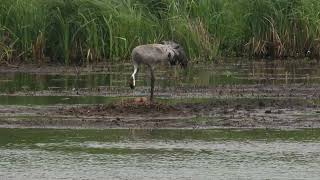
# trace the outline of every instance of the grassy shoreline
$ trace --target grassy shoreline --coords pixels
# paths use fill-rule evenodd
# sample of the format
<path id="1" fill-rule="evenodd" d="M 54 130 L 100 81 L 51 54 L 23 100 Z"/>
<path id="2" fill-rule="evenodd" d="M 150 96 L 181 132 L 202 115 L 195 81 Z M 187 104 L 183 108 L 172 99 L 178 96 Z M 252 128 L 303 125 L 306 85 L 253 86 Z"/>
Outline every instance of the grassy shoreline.
<path id="1" fill-rule="evenodd" d="M 185 48 L 190 58 L 200 58 L 207 62 L 219 56 L 237 56 L 283 58 L 290 57 L 302 57 L 309 56 L 318 58 L 320 54 L 320 13 L 320 2 L 316 0 L 279 0 L 275 1 L 269 0 L 219 0 L 215 1 L 207 0 L 163 0 L 159 1 L 151 0 L 37 0 L 2 0 L 0 7 L 0 63 L 11 63 L 23 61 L 39 63 L 50 62 L 58 62 L 66 64 L 78 63 L 83 64 L 106 61 L 118 61 L 122 59 L 129 59 L 131 50 L 136 45 L 146 43 L 154 43 L 166 39 L 170 39 L 180 42 Z"/>

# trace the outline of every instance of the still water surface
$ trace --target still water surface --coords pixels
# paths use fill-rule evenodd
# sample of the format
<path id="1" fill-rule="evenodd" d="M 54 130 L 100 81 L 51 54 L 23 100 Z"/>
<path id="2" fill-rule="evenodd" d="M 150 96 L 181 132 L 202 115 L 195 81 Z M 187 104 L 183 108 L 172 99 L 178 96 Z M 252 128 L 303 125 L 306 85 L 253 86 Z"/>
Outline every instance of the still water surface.
<path id="1" fill-rule="evenodd" d="M 320 130 L 271 131 L 265 130 L 156 130 L 151 131 L 145 130 L 60 130 L 38 129 L 0 129 L 0 179 L 320 179 Z"/>
<path id="2" fill-rule="evenodd" d="M 114 96 L 149 96 L 149 72 L 146 68 L 142 68 L 138 73 L 137 88 L 133 91 L 129 88 L 127 83 L 132 71 L 132 64 L 127 64 L 119 65 L 113 64 L 107 71 L 91 72 L 81 72 L 78 74 L 39 73 L 29 72 L 28 73 L 8 72 L 0 72 L 0 101 L 0 105 L 41 105 L 64 104 L 98 104 L 111 102 Z M 234 59 L 223 63 L 211 64 L 198 64 L 194 63 L 185 71 L 175 68 L 166 69 L 165 67 L 158 67 L 156 73 L 156 91 L 157 97 L 166 97 L 173 94 L 174 89 L 179 89 L 183 92 L 189 92 L 195 89 L 204 92 L 211 88 L 227 85 L 280 85 L 284 86 L 297 84 L 302 87 L 305 85 L 320 84 L 320 63 L 310 62 L 305 60 L 289 61 L 250 61 L 242 59 Z M 83 96 L 82 92 L 89 92 Z M 33 96 L 38 93 L 42 95 Z M 157 93 L 162 92 L 162 96 Z"/>
<path id="3" fill-rule="evenodd" d="M 202 88 L 220 85 L 259 84 L 290 84 L 301 83 L 320 84 L 320 63 L 313 63 L 305 60 L 289 61 L 250 61 L 243 59 L 235 59 L 218 64 L 191 64 L 187 70 L 183 71 L 176 68 L 158 67 L 156 72 L 157 78 L 156 84 L 162 88 L 173 87 L 181 87 L 188 88 L 193 87 Z M 68 74 L 50 73 L 46 74 L 42 73 L 16 73 L 0 72 L 0 93 L 6 92 L 10 93 L 22 91 L 37 91 L 46 90 L 57 91 L 77 89 L 87 89 L 94 90 L 100 87 L 114 87 L 117 91 L 117 88 L 128 88 L 127 81 L 132 73 L 133 69 L 131 64 L 116 65 L 116 63 L 104 72 L 80 72 L 80 74 Z M 149 86 L 149 71 L 142 66 L 138 74 L 137 83 L 137 87 Z"/>

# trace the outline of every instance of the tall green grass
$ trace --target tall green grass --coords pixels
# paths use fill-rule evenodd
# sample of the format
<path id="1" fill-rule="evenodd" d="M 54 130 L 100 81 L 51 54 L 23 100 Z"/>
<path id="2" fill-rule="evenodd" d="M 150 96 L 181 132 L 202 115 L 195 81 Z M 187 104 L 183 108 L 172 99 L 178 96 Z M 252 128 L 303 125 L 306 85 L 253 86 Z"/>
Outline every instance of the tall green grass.
<path id="1" fill-rule="evenodd" d="M 154 43 L 164 40 L 175 40 L 184 46 L 190 58 L 199 58 L 203 60 L 210 60 L 218 56 L 241 56 L 264 57 L 303 57 L 309 49 L 313 57 L 320 57 L 320 3 L 316 0 L 172 0 L 28 0 L 1 0 L 0 7 L 0 62 L 28 61 L 42 63 L 46 61 L 59 62 L 66 64 L 77 63 L 93 63 L 103 61 L 121 61 L 129 59 L 131 50 L 137 45 L 147 43 Z"/>

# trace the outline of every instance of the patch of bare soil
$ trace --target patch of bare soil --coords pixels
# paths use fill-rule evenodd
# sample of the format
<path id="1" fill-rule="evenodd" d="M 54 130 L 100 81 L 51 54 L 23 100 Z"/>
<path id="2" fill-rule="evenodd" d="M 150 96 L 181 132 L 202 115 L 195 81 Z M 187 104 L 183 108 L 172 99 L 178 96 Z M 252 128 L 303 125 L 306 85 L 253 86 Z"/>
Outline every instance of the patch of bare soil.
<path id="1" fill-rule="evenodd" d="M 48 128 L 52 127 L 57 128 L 286 128 L 320 128 L 320 109 L 318 100 L 295 99 L 263 98 L 231 98 L 211 99 L 205 102 L 198 103 L 194 102 L 169 104 L 170 103 L 151 103 L 141 97 L 136 99 L 123 101 L 107 105 L 78 105 L 36 106 L 31 107 L 13 106 L 8 106 L 0 107 L 0 127 L 43 127 Z"/>
<path id="2" fill-rule="evenodd" d="M 147 101 L 137 101 L 134 99 L 126 101 L 123 101 L 119 103 L 115 103 L 108 105 L 96 105 L 84 106 L 60 109 L 59 111 L 66 115 L 72 115 L 99 116 L 113 115 L 134 116 L 161 116 L 165 115 L 169 116 L 186 115 L 196 115 L 205 113 L 209 113 L 218 109 L 227 111 L 228 109 L 241 110 L 245 110 L 249 111 L 255 109 L 267 109 L 272 107 L 272 109 L 281 109 L 286 108 L 290 109 L 317 108 L 318 106 L 305 100 L 297 99 L 257 99 L 217 99 L 202 103 L 179 103 L 174 105 L 170 105 L 165 103 L 161 103 L 157 102 L 151 103 Z"/>
<path id="3" fill-rule="evenodd" d="M 179 103 L 174 105 L 170 105 L 163 103 L 151 103 L 144 101 L 139 101 L 131 100 L 109 105 L 104 105 L 82 106 L 67 108 L 60 108 L 53 114 L 58 113 L 70 117 L 76 117 L 85 121 L 89 125 L 108 128 L 218 128 L 301 128 L 320 128 L 320 111 L 319 106 L 310 101 L 299 99 L 216 99 L 211 101 L 203 103 Z"/>
<path id="4" fill-rule="evenodd" d="M 66 115 L 89 116 L 104 116 L 108 115 L 115 116 L 145 116 L 149 117 L 166 116 L 177 116 L 188 115 L 176 107 L 172 105 L 162 104 L 164 103 L 155 102 L 151 103 L 144 98 L 130 99 L 132 100 L 123 101 L 109 105 L 98 105 L 86 106 L 74 107 L 67 109 L 60 109 L 59 111 Z"/>

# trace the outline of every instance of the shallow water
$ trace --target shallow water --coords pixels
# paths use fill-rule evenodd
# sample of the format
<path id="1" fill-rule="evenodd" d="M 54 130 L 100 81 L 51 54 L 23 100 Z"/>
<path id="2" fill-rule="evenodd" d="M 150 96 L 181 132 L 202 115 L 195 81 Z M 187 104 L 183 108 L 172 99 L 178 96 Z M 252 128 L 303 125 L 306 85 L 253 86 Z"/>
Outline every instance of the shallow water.
<path id="1" fill-rule="evenodd" d="M 88 72 L 77 75 L 67 75 L 50 73 L 46 74 L 28 73 L 0 73 L 0 93 L 5 95 L 0 97 L 0 104 L 5 105 L 26 105 L 33 104 L 38 105 L 61 104 L 94 104 L 110 102 L 110 98 L 104 96 L 147 96 L 149 93 L 149 77 L 147 68 L 142 68 L 138 74 L 137 87 L 134 91 L 130 90 L 127 84 L 132 68 L 130 64 L 124 65 L 114 65 L 110 67 L 108 72 Z M 304 60 L 298 61 L 259 61 L 237 60 L 228 60 L 224 63 L 204 65 L 206 64 L 194 64 L 185 71 L 175 68 L 165 69 L 165 67 L 159 67 L 157 71 L 156 92 L 157 97 L 165 97 L 171 94 L 172 90 L 176 88 L 188 92 L 190 88 L 206 91 L 206 89 L 218 86 L 229 85 L 243 85 L 264 84 L 269 85 L 304 84 L 320 84 L 320 64 Z M 77 93 L 87 91 L 90 94 L 82 95 Z M 33 96 L 38 92 L 44 92 L 43 95 Z M 164 91 L 163 95 L 157 94 Z M 91 92 L 96 94 L 90 95 Z"/>
<path id="2" fill-rule="evenodd" d="M 318 179 L 320 175 L 320 130 L 286 131 L 244 130 L 156 130 L 151 131 L 143 130 L 60 130 L 38 129 L 0 129 L 0 179 Z"/>
<path id="3" fill-rule="evenodd" d="M 163 88 L 175 86 L 187 87 L 208 87 L 218 85 L 251 84 L 276 84 L 309 83 L 320 84 L 320 64 L 303 61 L 304 62 L 294 61 L 245 61 L 232 61 L 219 64 L 201 65 L 196 64 L 185 71 L 179 70 L 179 68 L 171 68 L 168 70 L 163 67 L 159 67 L 157 71 L 157 84 Z M 5 92 L 12 93 L 18 91 L 29 91 L 50 90 L 54 91 L 71 90 L 85 88 L 90 90 L 94 90 L 100 87 L 114 87 L 127 88 L 127 80 L 130 76 L 132 67 L 130 63 L 116 68 L 111 67 L 109 72 L 90 72 L 80 75 L 47 74 L 25 73 L 0 73 L 0 92 Z M 148 70 L 145 68 L 139 71 L 137 82 L 137 86 L 149 86 Z"/>
<path id="4" fill-rule="evenodd" d="M 44 105 L 63 104 L 107 104 L 115 101 L 116 100 L 120 100 L 121 98 L 110 97 L 92 96 L 41 96 L 0 96 L 0 105 L 21 105 L 25 106 L 32 105 L 39 105 L 46 106 Z"/>
<path id="5" fill-rule="evenodd" d="M 0 179 L 318 179 L 320 175 L 320 130 L 271 131 L 261 130 L 154 130 L 63 130 L 37 129 L 0 129 Z M 81 75 L 65 75 L 22 73 L 0 73 L 0 93 L 12 94 L 0 96 L 0 105 L 21 105 L 26 106 L 33 105 L 72 104 L 104 104 L 120 99 L 106 95 L 128 89 L 126 83 L 133 67 L 127 65 L 111 68 L 110 72 L 102 73 L 93 72 Z M 204 89 L 217 86 L 228 85 L 242 85 L 263 84 L 270 85 L 303 84 L 320 84 L 320 65 L 306 62 L 251 62 L 235 61 L 222 64 L 202 65 L 195 65 L 186 71 L 182 71 L 174 68 L 167 72 L 162 68 L 157 71 L 157 86 L 168 92 L 167 88 L 195 88 Z M 141 70 L 135 96 L 149 88 L 146 71 Z M 108 90 L 101 96 L 76 95 L 77 90 L 98 91 L 101 87 Z M 33 96 L 32 92 L 47 91 L 50 93 L 42 96 Z M 14 95 L 20 92 L 26 93 L 26 95 Z M 59 92 L 66 92 L 71 94 L 60 95 Z"/>

